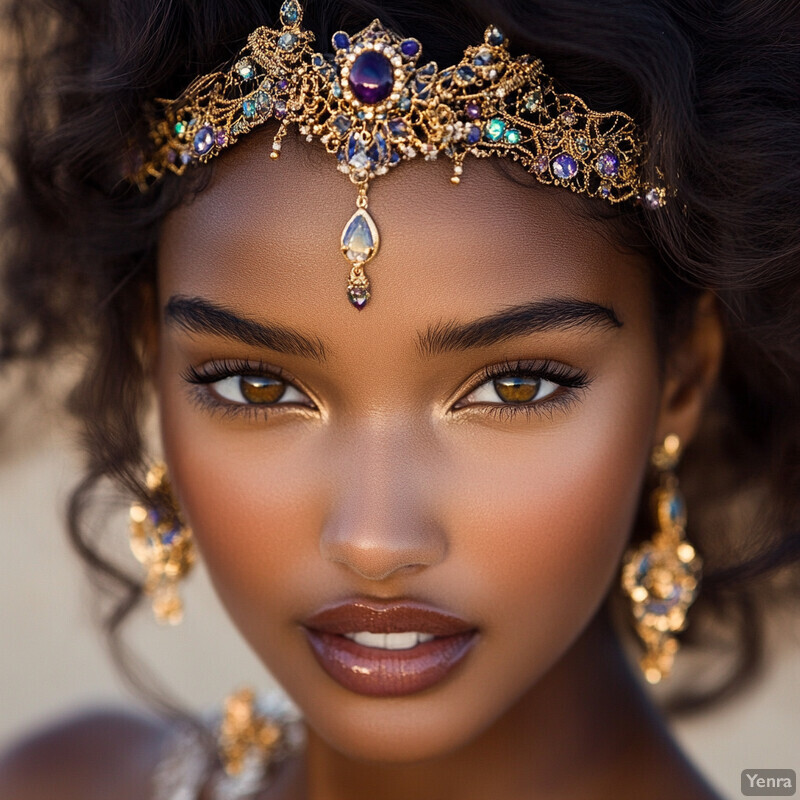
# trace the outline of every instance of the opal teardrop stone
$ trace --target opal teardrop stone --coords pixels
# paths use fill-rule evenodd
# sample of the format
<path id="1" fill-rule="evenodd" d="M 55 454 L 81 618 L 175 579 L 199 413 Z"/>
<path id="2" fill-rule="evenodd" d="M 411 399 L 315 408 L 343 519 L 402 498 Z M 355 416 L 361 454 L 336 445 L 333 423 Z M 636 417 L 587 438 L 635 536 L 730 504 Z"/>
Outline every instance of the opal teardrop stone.
<path id="1" fill-rule="evenodd" d="M 358 209 L 348 222 L 343 231 L 341 241 L 341 248 L 346 258 L 353 264 L 363 264 L 368 261 L 377 253 L 380 241 L 377 227 L 368 212 L 364 209 Z"/>

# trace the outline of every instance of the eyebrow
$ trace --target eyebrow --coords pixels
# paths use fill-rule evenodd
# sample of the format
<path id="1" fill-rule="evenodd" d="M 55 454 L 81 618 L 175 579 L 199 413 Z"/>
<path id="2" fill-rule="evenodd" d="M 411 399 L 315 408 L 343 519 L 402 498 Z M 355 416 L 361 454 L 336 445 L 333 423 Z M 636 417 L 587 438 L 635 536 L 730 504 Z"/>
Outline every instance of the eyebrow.
<path id="1" fill-rule="evenodd" d="M 258 347 L 265 347 L 281 353 L 309 358 L 324 362 L 327 357 L 325 346 L 321 340 L 309 338 L 300 333 L 289 328 L 257 321 L 240 315 L 235 312 L 198 297 L 188 297 L 177 295 L 170 298 L 165 307 L 164 316 L 166 321 L 176 325 L 189 333 L 207 334 L 241 342 Z"/>
<path id="2" fill-rule="evenodd" d="M 418 335 L 418 350 L 423 355 L 429 357 L 447 352 L 488 346 L 508 339 L 550 330 L 580 327 L 621 328 L 623 324 L 613 309 L 593 302 L 567 298 L 556 298 L 509 306 L 497 312 L 466 323 L 439 322 Z M 328 354 L 324 343 L 318 338 L 312 339 L 290 328 L 253 320 L 202 298 L 176 295 L 170 298 L 164 309 L 165 321 L 191 333 L 212 335 L 258 347 L 266 347 L 277 352 L 309 358 L 325 363 Z"/>
<path id="3" fill-rule="evenodd" d="M 482 317 L 468 323 L 442 322 L 429 326 L 424 334 L 419 337 L 418 346 L 422 355 L 431 356 L 446 352 L 489 346 L 508 339 L 550 330 L 582 327 L 621 328 L 623 324 L 613 309 L 597 303 L 568 298 L 555 298 L 535 301 L 519 305 L 509 306 L 496 313 Z"/>

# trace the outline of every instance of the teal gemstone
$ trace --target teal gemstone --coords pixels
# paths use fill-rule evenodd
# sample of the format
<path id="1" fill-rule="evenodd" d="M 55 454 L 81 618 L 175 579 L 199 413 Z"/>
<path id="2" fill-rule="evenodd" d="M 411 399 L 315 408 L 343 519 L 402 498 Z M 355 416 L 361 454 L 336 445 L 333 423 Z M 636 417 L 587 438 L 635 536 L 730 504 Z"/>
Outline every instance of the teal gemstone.
<path id="1" fill-rule="evenodd" d="M 253 66 L 248 60 L 244 59 L 237 63 L 235 68 L 243 80 L 249 80 L 253 78 L 255 74 L 255 71 Z"/>
<path id="2" fill-rule="evenodd" d="M 243 115 L 249 119 L 255 116 L 257 109 L 255 100 L 250 99 L 243 101 L 242 106 Z"/>
<path id="3" fill-rule="evenodd" d="M 187 131 L 187 124 L 183 121 L 178 121 L 174 126 L 174 130 L 176 134 L 181 135 Z"/>
<path id="4" fill-rule="evenodd" d="M 496 118 L 492 118 L 486 125 L 484 131 L 485 138 L 493 142 L 497 142 L 501 140 L 506 129 L 506 124 L 502 119 Z"/>
<path id="5" fill-rule="evenodd" d="M 269 94 L 263 91 L 259 91 L 255 97 L 256 107 L 258 111 L 265 114 L 269 114 L 272 106 L 272 100 Z"/>
<path id="6" fill-rule="evenodd" d="M 525 106 L 527 110 L 532 112 L 538 109 L 543 99 L 541 90 L 537 88 L 528 93 L 525 98 Z"/>
<path id="7" fill-rule="evenodd" d="M 280 11 L 281 22 L 286 26 L 293 26 L 300 20 L 300 8 L 298 2 L 295 0 L 287 0 L 283 4 Z"/>
<path id="8" fill-rule="evenodd" d="M 516 144 L 520 142 L 521 138 L 521 134 L 519 130 L 515 129 L 510 129 L 505 132 L 504 137 L 505 141 L 511 144 Z"/>

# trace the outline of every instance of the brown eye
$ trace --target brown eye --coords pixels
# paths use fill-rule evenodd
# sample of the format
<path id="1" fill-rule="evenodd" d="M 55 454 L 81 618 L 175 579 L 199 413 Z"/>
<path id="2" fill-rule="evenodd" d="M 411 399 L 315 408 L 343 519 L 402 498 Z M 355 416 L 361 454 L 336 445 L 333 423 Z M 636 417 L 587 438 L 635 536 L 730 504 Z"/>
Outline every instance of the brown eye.
<path id="1" fill-rule="evenodd" d="M 209 390 L 214 394 L 234 404 L 245 405 L 272 405 L 279 406 L 289 404 L 295 404 L 313 407 L 307 395 L 298 389 L 291 383 L 275 375 L 266 374 L 258 375 L 234 374 L 208 384 Z"/>
<path id="2" fill-rule="evenodd" d="M 496 393 L 503 401 L 511 403 L 527 403 L 532 401 L 537 395 L 540 389 L 542 381 L 538 378 L 526 376 L 506 376 L 494 379 L 493 383 Z"/>
<path id="3" fill-rule="evenodd" d="M 240 376 L 240 392 L 247 402 L 255 404 L 267 404 L 276 402 L 285 394 L 288 385 L 283 381 L 278 379 L 265 376 Z"/>

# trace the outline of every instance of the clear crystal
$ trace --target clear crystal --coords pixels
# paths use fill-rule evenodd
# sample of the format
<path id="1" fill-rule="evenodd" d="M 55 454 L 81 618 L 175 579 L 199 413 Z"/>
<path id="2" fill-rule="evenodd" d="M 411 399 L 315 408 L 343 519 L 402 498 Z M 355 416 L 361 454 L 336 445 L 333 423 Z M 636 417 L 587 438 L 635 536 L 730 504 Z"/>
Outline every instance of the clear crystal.
<path id="1" fill-rule="evenodd" d="M 346 258 L 353 264 L 363 264 L 370 260 L 377 252 L 379 245 L 379 236 L 377 228 L 373 220 L 367 211 L 360 208 L 349 220 L 342 233 L 341 248 Z"/>

